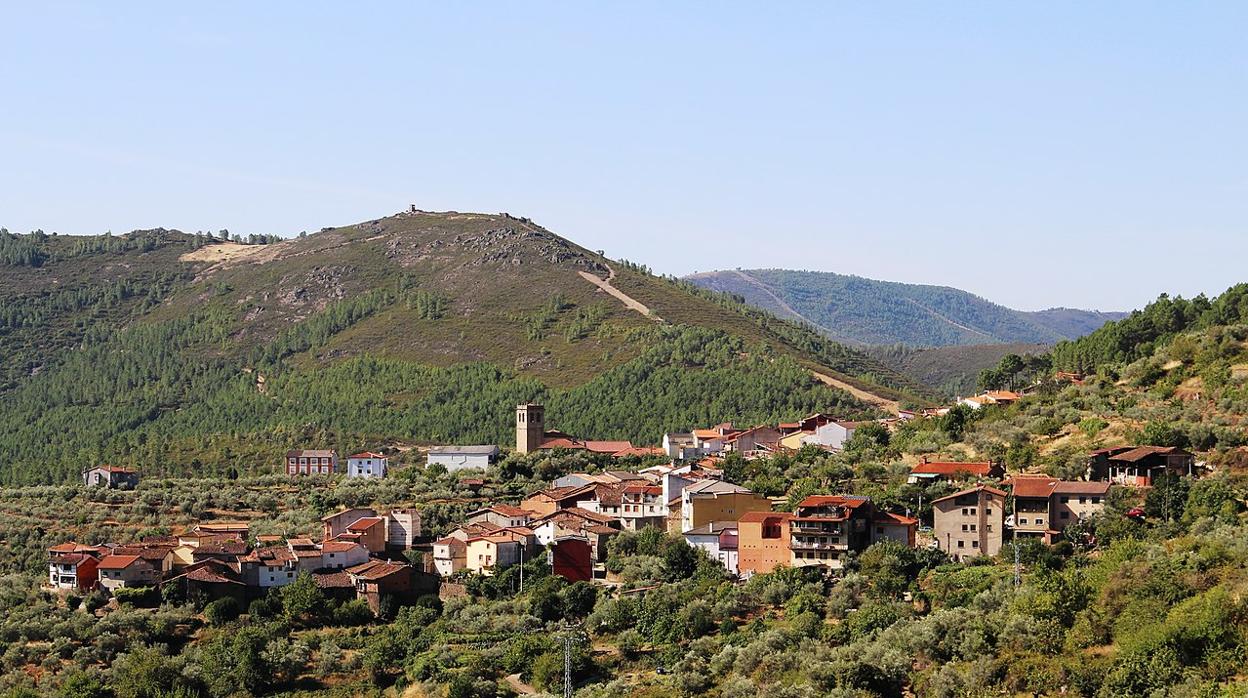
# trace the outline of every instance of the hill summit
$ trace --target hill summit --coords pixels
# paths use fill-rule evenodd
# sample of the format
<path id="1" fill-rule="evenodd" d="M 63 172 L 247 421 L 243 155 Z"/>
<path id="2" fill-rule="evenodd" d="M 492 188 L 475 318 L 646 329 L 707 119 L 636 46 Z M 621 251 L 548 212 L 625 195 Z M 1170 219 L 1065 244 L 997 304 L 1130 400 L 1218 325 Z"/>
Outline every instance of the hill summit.
<path id="1" fill-rule="evenodd" d="M 347 448 L 375 448 L 379 443 L 506 442 L 513 405 L 530 399 L 546 402 L 552 423 L 585 436 L 656 444 L 664 431 L 732 419 L 750 424 L 794 418 L 815 410 L 865 415 L 923 399 L 923 389 L 870 358 L 804 328 L 732 300 L 585 249 L 526 219 L 504 214 L 411 211 L 284 240 L 214 236 L 159 229 L 118 236 L 0 235 L 0 335 L 11 350 L 0 361 L 7 409 L 0 417 L 0 482 L 60 481 L 99 461 L 171 472 L 269 469 L 283 448 L 328 442 Z"/>

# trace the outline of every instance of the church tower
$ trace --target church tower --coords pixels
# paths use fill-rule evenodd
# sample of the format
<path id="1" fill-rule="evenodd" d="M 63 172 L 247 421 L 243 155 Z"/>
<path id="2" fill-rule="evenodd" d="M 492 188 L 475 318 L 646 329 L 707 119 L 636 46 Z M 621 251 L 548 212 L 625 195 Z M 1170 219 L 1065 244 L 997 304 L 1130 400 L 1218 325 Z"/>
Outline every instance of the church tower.
<path id="1" fill-rule="evenodd" d="M 521 453 L 528 453 L 538 450 L 544 439 L 545 430 L 544 419 L 544 408 L 541 404 L 519 404 L 516 409 L 516 452 Z"/>

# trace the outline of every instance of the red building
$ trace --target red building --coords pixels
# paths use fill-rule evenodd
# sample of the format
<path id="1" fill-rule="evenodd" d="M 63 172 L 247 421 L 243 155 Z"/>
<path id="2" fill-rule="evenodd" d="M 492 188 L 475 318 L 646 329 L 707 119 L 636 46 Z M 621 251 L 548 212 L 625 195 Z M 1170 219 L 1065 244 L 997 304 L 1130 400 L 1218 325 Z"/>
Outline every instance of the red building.
<path id="1" fill-rule="evenodd" d="M 285 458 L 285 473 L 291 476 L 302 475 L 331 474 L 337 471 L 337 457 L 336 450 L 296 450 L 288 451 Z"/>
<path id="2" fill-rule="evenodd" d="M 593 576 L 592 559 L 592 553 L 589 541 L 583 537 L 567 536 L 555 539 L 551 548 L 551 563 L 554 574 L 563 578 L 569 582 L 586 581 L 591 581 Z"/>

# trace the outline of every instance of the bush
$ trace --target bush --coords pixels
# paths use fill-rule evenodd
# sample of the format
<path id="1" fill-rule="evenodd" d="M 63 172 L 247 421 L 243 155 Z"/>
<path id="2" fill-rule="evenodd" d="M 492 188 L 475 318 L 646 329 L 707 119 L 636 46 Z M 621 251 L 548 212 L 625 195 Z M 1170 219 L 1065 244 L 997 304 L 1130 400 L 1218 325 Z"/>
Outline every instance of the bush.
<path id="1" fill-rule="evenodd" d="M 209 623 L 213 625 L 223 625 L 232 621 L 238 618 L 242 610 L 240 602 L 236 599 L 232 597 L 223 597 L 212 602 L 206 605 L 204 609 L 204 614 Z"/>

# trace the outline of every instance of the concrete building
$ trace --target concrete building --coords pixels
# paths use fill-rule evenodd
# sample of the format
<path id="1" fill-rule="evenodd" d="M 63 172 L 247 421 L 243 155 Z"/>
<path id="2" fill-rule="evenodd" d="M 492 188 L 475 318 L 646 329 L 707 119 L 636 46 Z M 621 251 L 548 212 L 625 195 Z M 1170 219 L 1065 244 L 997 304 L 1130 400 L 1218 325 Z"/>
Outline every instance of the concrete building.
<path id="1" fill-rule="evenodd" d="M 794 515 L 789 512 L 756 511 L 743 514 L 738 522 L 738 574 L 743 577 L 772 572 L 776 567 L 791 564 L 790 538 L 791 534 L 791 525 Z"/>
<path id="2" fill-rule="evenodd" d="M 721 522 L 709 523 L 686 532 L 683 534 L 687 543 L 693 547 L 702 549 L 713 559 L 717 560 L 728 572 L 734 575 L 738 574 L 739 560 L 739 524 L 735 522 Z"/>
<path id="3" fill-rule="evenodd" d="M 388 468 L 388 457 L 382 454 L 373 452 L 363 452 L 348 456 L 346 477 L 357 478 L 385 478 Z"/>
<path id="4" fill-rule="evenodd" d="M 680 503 L 681 527 L 679 533 L 683 533 L 703 525 L 718 521 L 737 521 L 746 513 L 756 511 L 769 511 L 773 508 L 770 500 L 743 487 L 720 480 L 707 479 L 694 482 L 684 487 L 680 492 Z"/>
<path id="5" fill-rule="evenodd" d="M 84 486 L 95 487 L 131 489 L 137 487 L 139 479 L 136 469 L 107 465 L 101 465 L 86 470 L 82 473 Z"/>
<path id="6" fill-rule="evenodd" d="M 993 556 L 1000 552 L 1005 524 L 1005 505 L 1006 493 L 993 487 L 981 484 L 946 496 L 933 501 L 934 533 L 938 547 L 957 561 L 983 555 Z"/>
<path id="7" fill-rule="evenodd" d="M 289 476 L 306 475 L 327 475 L 337 472 L 338 466 L 337 451 L 330 449 L 322 449 L 318 450 L 292 450 L 287 452 L 284 461 L 284 472 Z"/>
<path id="8" fill-rule="evenodd" d="M 500 452 L 499 446 L 494 445 L 471 445 L 467 446 L 441 446 L 431 447 L 427 453 L 426 462 L 427 466 L 435 465 L 441 465 L 449 472 L 467 469 L 475 469 L 486 470 L 497 462 Z"/>

